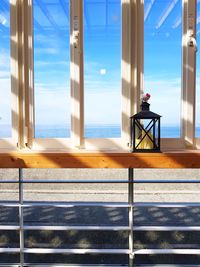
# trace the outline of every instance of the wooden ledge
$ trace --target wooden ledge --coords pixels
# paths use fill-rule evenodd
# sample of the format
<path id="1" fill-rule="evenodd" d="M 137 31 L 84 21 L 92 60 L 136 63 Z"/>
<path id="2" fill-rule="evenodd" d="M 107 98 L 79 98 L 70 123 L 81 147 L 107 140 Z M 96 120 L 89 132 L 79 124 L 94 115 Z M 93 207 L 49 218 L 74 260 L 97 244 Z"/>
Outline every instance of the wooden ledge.
<path id="1" fill-rule="evenodd" d="M 51 151 L 47 152 L 25 151 L 21 152 L 15 151 L 4 151 L 0 152 L 0 168 L 200 168 L 200 150 L 178 150 L 176 151 L 170 150 L 159 153 L 130 153 L 126 151 L 116 151 L 118 152 L 110 151 L 92 152 L 87 151 L 79 152 L 67 152 L 63 151 L 57 152 Z"/>

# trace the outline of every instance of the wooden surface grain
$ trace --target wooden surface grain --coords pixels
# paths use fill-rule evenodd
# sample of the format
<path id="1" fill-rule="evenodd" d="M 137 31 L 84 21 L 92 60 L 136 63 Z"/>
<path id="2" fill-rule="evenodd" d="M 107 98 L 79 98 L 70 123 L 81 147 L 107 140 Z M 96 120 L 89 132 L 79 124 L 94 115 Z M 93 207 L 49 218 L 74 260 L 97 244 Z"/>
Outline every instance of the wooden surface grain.
<path id="1" fill-rule="evenodd" d="M 200 168 L 200 151 L 196 150 L 181 150 L 177 151 L 164 151 L 160 153 L 131 153 L 123 151 L 113 152 L 106 151 L 104 152 L 54 152 L 28 152 L 8 151 L 0 153 L 0 168 Z"/>

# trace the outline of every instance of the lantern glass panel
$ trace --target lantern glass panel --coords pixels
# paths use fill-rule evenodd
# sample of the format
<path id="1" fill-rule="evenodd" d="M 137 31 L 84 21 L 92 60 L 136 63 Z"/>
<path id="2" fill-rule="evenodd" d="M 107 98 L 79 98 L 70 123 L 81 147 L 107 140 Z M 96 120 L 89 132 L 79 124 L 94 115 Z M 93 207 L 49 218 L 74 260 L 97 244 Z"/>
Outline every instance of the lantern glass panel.
<path id="1" fill-rule="evenodd" d="M 135 144 L 135 148 L 138 149 L 153 149 L 154 147 L 153 136 L 155 136 L 154 131 L 155 127 L 154 126 L 154 121 L 151 119 L 143 119 L 137 120 L 136 118 L 135 131 L 135 139 L 136 137 Z"/>
<path id="2" fill-rule="evenodd" d="M 159 120 L 156 118 L 152 118 L 154 119 L 135 119 L 134 122 L 134 150 L 158 150 L 159 148 L 159 135 L 160 137 L 159 130 Z"/>

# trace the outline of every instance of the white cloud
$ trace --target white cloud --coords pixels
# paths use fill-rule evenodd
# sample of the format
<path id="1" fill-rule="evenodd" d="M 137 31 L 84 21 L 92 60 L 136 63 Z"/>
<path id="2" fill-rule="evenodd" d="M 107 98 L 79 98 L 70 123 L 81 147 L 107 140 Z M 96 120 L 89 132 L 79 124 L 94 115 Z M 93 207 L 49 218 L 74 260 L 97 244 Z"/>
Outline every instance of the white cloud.
<path id="1" fill-rule="evenodd" d="M 10 124 L 11 122 L 11 94 L 10 79 L 0 79 L 0 116 L 1 118 L 0 123 L 3 124 Z"/>
<path id="2" fill-rule="evenodd" d="M 35 65 L 36 69 L 38 67 L 53 66 L 51 65 L 55 66 L 56 65 L 61 65 L 67 67 L 69 64 L 69 62 L 62 60 L 64 61 L 52 61 L 54 62 L 47 61 L 37 60 L 35 61 Z"/>
<path id="3" fill-rule="evenodd" d="M 8 51 L 6 51 L 2 49 L 0 51 L 0 69 L 3 69 L 4 71 L 10 69 L 10 52 Z"/>
<path id="4" fill-rule="evenodd" d="M 35 95 L 35 110 L 36 124 L 39 125 L 47 125 L 64 124 L 69 123 L 70 117 L 70 92 L 63 88 L 59 88 L 58 90 L 53 90 L 55 91 L 48 90 L 47 91 L 45 87 L 39 87 L 41 88 L 37 88 L 37 91 Z"/>
<path id="5" fill-rule="evenodd" d="M 54 55 L 59 53 L 59 50 L 55 48 L 51 47 L 53 48 L 46 47 L 44 48 L 35 48 L 34 51 L 35 54 L 49 54 Z"/>
<path id="6" fill-rule="evenodd" d="M 103 124 L 120 124 L 121 118 L 121 94 L 117 92 L 110 92 L 108 89 L 106 93 L 105 90 L 103 93 L 99 92 L 86 92 L 85 95 L 85 123 L 88 124 L 98 123 Z"/>
<path id="7" fill-rule="evenodd" d="M 180 123 L 181 100 L 181 78 L 174 78 L 172 79 L 164 77 L 163 79 L 156 79 L 156 77 L 152 78 L 153 77 L 145 77 L 145 92 L 151 93 L 151 97 L 149 101 L 151 105 L 151 110 L 161 115 L 162 117 L 161 121 L 163 125 L 179 125 Z"/>

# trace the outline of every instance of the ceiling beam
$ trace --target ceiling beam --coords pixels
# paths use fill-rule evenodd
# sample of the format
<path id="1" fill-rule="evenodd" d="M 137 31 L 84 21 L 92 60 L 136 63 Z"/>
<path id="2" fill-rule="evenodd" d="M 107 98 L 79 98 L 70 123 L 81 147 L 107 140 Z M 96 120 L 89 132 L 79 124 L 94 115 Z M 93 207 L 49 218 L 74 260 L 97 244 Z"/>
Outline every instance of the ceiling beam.
<path id="1" fill-rule="evenodd" d="M 36 26 L 36 28 L 40 31 L 44 32 L 44 29 L 34 17 L 34 26 Z"/>
<path id="2" fill-rule="evenodd" d="M 144 23 L 146 21 L 148 17 L 155 2 L 155 0 L 150 0 L 149 4 L 148 5 L 144 14 Z"/>
<path id="3" fill-rule="evenodd" d="M 182 21 L 182 17 L 180 15 L 172 26 L 173 29 L 175 29 L 179 27 L 181 25 Z"/>
<path id="4" fill-rule="evenodd" d="M 59 0 L 60 4 L 61 5 L 64 12 L 67 18 L 69 23 L 70 23 L 69 12 L 69 6 L 66 5 L 66 3 L 64 3 L 64 0 Z"/>
<path id="5" fill-rule="evenodd" d="M 49 21 L 50 23 L 57 32 L 60 32 L 60 28 L 59 27 L 54 20 L 50 13 L 45 5 L 42 1 L 43 0 L 35 0 L 37 4 L 40 8 L 43 13 Z"/>
<path id="6" fill-rule="evenodd" d="M 161 27 L 168 17 L 178 2 L 180 0 L 173 0 L 164 12 L 160 17 L 160 18 L 156 26 L 156 29 L 159 29 Z"/>

